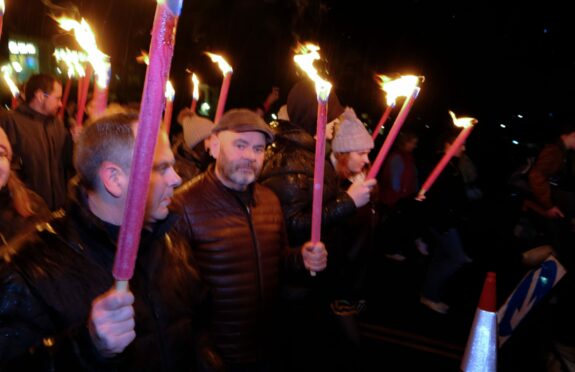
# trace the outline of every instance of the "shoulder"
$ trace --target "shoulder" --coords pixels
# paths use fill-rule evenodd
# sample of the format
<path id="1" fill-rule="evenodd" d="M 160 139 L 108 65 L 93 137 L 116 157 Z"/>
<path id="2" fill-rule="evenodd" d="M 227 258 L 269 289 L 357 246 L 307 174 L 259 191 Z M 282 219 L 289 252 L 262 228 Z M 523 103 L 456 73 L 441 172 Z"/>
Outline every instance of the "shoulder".
<path id="1" fill-rule="evenodd" d="M 259 201 L 259 198 L 261 198 L 267 202 L 274 203 L 278 205 L 280 204 L 279 199 L 274 191 L 270 188 L 264 185 L 259 183 L 255 183 L 254 188 L 254 193 L 257 200 L 255 201 Z"/>

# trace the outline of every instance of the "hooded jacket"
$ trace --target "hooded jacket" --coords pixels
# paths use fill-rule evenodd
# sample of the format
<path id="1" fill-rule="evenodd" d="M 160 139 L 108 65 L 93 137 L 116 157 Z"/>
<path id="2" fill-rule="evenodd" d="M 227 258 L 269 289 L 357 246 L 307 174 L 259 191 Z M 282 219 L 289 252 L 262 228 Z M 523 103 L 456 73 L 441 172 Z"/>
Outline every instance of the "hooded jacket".
<path id="1" fill-rule="evenodd" d="M 313 186 L 315 155 L 315 141 L 312 136 L 302 129 L 287 122 L 281 122 L 276 125 L 276 139 L 273 145 L 266 150 L 266 157 L 260 177 L 260 182 L 274 191 L 280 200 L 285 217 L 290 245 L 299 246 L 310 239 L 311 231 L 311 221 L 313 198 Z M 354 214 L 357 209 L 353 200 L 344 190 L 340 190 L 337 176 L 333 167 L 330 162 L 326 160 L 324 168 L 323 204 L 322 223 L 322 239 L 329 250 L 328 242 L 331 228 L 338 222 Z"/>

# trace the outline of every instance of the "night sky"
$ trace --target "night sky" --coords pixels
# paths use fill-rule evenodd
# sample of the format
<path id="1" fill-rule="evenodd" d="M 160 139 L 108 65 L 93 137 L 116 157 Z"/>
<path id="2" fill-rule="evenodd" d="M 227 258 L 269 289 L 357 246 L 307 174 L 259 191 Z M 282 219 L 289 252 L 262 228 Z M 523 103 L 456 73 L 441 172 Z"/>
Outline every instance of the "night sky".
<path id="1" fill-rule="evenodd" d="M 187 69 L 198 73 L 203 82 L 219 88 L 221 73 L 202 52 L 209 51 L 223 55 L 234 69 L 227 107 L 257 107 L 274 85 L 280 87 L 282 104 L 292 84 L 301 77 L 291 58 L 297 41 L 311 41 L 320 45 L 323 62 L 316 65 L 332 83 L 341 101 L 366 115 L 363 120 L 374 126 L 384 108 L 383 95 L 376 82 L 375 74 L 400 72 L 426 76 L 421 92 L 405 124 L 430 133 L 437 133 L 450 125 L 447 110 L 479 119 L 479 124 L 468 141 L 468 150 L 486 170 L 500 157 L 512 156 L 524 142 L 539 142 L 550 138 L 559 118 L 569 113 L 574 96 L 575 70 L 575 23 L 565 5 L 557 5 L 549 1 L 529 6 L 521 2 L 504 2 L 491 6 L 479 1 L 445 1 L 440 6 L 430 1 L 379 2 L 371 0 L 339 1 L 297 0 L 216 0 L 198 1 L 184 0 L 178 31 L 171 76 L 176 89 L 176 110 L 190 102 L 190 84 Z M 121 101 L 137 100 L 142 89 L 145 67 L 136 63 L 135 58 L 142 50 L 147 50 L 156 2 L 152 0 L 79 0 L 51 2 L 70 11 L 74 8 L 87 19 L 96 33 L 100 49 L 111 56 L 113 74 L 118 76 L 111 88 L 111 94 Z M 11 35 L 34 37 L 74 47 L 73 39 L 61 32 L 51 18 L 45 0 L 6 0 L 3 46 Z"/>

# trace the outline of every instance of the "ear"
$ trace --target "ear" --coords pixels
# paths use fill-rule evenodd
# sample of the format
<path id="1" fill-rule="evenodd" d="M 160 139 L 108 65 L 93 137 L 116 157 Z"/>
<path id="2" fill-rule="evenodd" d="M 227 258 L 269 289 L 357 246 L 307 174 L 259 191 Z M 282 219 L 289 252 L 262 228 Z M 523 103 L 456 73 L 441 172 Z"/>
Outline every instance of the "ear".
<path id="1" fill-rule="evenodd" d="M 219 154 L 220 148 L 221 143 L 219 138 L 216 134 L 212 134 L 210 138 L 209 143 L 210 155 L 215 159 L 217 159 Z"/>
<path id="2" fill-rule="evenodd" d="M 125 173 L 120 166 L 112 162 L 106 161 L 103 162 L 98 171 L 99 178 L 105 190 L 111 195 L 116 198 L 122 197 L 123 193 L 127 191 L 128 179 Z"/>
<path id="3" fill-rule="evenodd" d="M 43 102 L 43 101 L 45 98 L 44 92 L 40 89 L 39 89 L 35 91 L 34 96 L 35 100 L 40 103 Z"/>

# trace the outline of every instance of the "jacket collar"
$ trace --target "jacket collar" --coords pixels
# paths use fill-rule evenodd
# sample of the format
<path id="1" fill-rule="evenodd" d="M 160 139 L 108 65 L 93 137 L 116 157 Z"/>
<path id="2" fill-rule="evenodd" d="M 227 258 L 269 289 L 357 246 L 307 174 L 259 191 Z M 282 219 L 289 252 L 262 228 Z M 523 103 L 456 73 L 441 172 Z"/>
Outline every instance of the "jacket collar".
<path id="1" fill-rule="evenodd" d="M 120 226 L 114 225 L 104 221 L 99 218 L 91 212 L 88 206 L 88 202 L 87 193 L 84 187 L 79 183 L 79 179 L 76 177 L 71 180 L 70 185 L 71 190 L 69 194 L 69 203 L 67 207 L 67 213 L 69 217 L 75 220 L 84 222 L 88 230 L 97 236 L 105 236 L 113 242 L 117 242 L 120 230 Z M 176 220 L 177 216 L 170 212 L 166 218 L 151 225 L 151 231 L 146 231 L 142 233 L 154 238 L 162 235 L 168 232 Z"/>
<path id="2" fill-rule="evenodd" d="M 18 112 L 36 121 L 45 122 L 50 121 L 54 119 L 54 116 L 50 116 L 42 114 L 38 112 L 33 109 L 27 104 L 20 104 L 16 109 Z"/>

